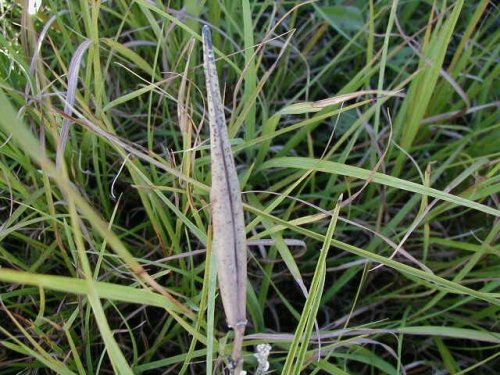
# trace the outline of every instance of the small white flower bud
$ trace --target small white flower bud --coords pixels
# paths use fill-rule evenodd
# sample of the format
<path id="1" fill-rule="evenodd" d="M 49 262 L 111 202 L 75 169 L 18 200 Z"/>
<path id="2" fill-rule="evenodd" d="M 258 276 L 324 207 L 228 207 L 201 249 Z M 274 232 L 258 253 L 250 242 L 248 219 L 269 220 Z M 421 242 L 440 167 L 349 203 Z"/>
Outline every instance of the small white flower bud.
<path id="1" fill-rule="evenodd" d="M 270 353 L 272 347 L 268 344 L 259 344 L 256 348 L 256 352 L 254 355 L 256 358 L 258 363 L 258 367 L 256 371 L 256 375 L 260 375 L 263 374 L 269 369 L 270 365 L 267 359 Z"/>

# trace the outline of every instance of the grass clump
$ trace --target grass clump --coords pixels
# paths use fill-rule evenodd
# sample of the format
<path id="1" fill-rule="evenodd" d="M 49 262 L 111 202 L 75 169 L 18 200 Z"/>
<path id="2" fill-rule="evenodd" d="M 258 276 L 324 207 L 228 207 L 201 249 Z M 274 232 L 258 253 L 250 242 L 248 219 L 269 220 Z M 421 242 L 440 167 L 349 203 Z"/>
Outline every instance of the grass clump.
<path id="1" fill-rule="evenodd" d="M 498 88 L 498 9 L 491 1 L 375 1 L 287 2 L 157 1 L 59 2 L 47 0 L 33 17 L 16 1 L 2 1 L 0 28 L 0 365 L 2 373 L 222 373 L 232 349 L 233 338 L 227 327 L 218 292 L 212 235 L 210 150 L 201 40 L 202 24 L 211 26 L 228 132 L 241 186 L 248 248 L 247 323 L 242 352 L 246 372 L 305 373 L 493 373 L 498 366 L 499 262 L 499 167 L 500 145 Z"/>

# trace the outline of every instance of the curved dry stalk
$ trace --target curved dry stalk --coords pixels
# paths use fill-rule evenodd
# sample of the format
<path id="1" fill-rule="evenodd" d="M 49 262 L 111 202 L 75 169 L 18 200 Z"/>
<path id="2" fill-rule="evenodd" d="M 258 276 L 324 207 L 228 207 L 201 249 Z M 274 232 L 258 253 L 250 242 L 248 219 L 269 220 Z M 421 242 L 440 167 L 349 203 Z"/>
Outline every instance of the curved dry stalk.
<path id="1" fill-rule="evenodd" d="M 64 109 L 64 113 L 70 116 L 72 115 L 74 105 L 76 98 L 76 93 L 78 81 L 78 76 L 82 60 L 85 53 L 92 43 L 92 40 L 87 39 L 79 45 L 72 58 L 69 65 L 68 78 L 68 83 L 67 92 L 64 101 L 65 105 Z M 68 141 L 71 122 L 70 118 L 64 118 L 56 154 L 56 165 L 58 169 L 63 161 L 65 149 Z"/>
<path id="2" fill-rule="evenodd" d="M 228 326 L 233 328 L 235 336 L 233 346 L 232 358 L 235 374 L 239 374 L 242 368 L 241 351 L 246 322 L 246 287 L 247 261 L 245 228 L 240 188 L 227 130 L 215 63 L 212 41 L 209 27 L 205 25 L 203 29 L 204 68 L 206 83 L 210 130 L 212 183 L 210 195 L 212 210 L 213 238 L 213 247 L 217 261 L 217 268 L 220 291 Z"/>

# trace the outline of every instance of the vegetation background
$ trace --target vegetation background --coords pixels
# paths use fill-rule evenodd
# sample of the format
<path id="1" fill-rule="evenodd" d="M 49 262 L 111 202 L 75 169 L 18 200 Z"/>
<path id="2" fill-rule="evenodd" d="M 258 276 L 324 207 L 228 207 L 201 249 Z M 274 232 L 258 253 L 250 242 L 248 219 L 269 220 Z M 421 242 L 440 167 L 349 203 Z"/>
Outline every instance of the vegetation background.
<path id="1" fill-rule="evenodd" d="M 243 1 L 161 1 L 157 0 L 71 1 L 44 0 L 36 15 L 29 15 L 24 1 L 3 1 L 0 6 L 0 367 L 1 374 L 222 373 L 231 342 L 217 294 L 215 270 L 210 246 L 209 149 L 200 32 L 203 23 L 211 25 L 226 109 L 226 116 L 243 193 L 249 250 L 247 303 L 249 324 L 244 344 L 246 371 L 258 372 L 253 348 L 260 343 L 272 344 L 268 370 L 273 373 L 336 374 L 495 374 L 500 369 L 498 208 L 500 140 L 499 111 L 499 9 L 495 1 L 434 0 Z"/>

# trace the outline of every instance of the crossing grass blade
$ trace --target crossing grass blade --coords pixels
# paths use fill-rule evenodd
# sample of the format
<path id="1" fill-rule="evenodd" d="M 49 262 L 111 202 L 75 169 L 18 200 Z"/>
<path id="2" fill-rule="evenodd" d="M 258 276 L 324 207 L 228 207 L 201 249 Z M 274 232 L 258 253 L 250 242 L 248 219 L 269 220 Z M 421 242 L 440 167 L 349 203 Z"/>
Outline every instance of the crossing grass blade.
<path id="1" fill-rule="evenodd" d="M 468 199 L 415 183 L 377 172 L 374 173 L 365 169 L 336 162 L 300 157 L 285 157 L 283 158 L 276 158 L 264 163 L 260 168 L 261 170 L 278 167 L 283 168 L 312 169 L 328 173 L 333 173 L 356 178 L 365 179 L 372 178 L 373 182 L 433 197 L 458 205 L 470 208 L 495 216 L 500 216 L 500 211 L 494 208 L 472 201 Z"/>
<path id="2" fill-rule="evenodd" d="M 325 285 L 326 269 L 326 261 L 333 237 L 341 205 L 341 198 L 335 208 L 329 225 L 325 237 L 309 292 L 302 314 L 289 350 L 283 371 L 284 374 L 300 374 L 306 354 L 309 345 L 313 327 L 320 304 Z"/>

